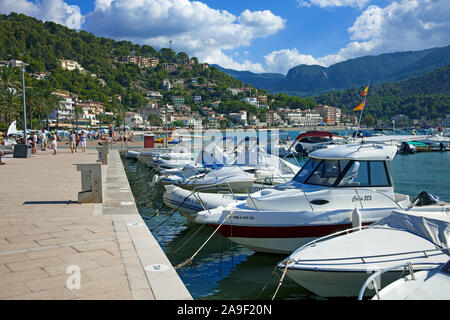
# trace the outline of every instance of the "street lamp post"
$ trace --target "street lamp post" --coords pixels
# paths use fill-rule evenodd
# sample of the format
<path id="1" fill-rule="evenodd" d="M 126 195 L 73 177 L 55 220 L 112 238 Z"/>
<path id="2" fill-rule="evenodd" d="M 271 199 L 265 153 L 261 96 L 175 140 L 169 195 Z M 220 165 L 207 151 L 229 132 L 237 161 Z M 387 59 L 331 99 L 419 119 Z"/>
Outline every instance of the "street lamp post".
<path id="1" fill-rule="evenodd" d="M 26 110 L 25 91 L 25 83 L 24 79 L 25 67 L 24 63 L 22 63 L 22 69 L 21 67 L 22 75 L 22 88 L 23 106 L 23 112 L 24 130 L 24 144 L 27 145 L 27 135 L 26 131 L 27 129 L 26 114 Z"/>

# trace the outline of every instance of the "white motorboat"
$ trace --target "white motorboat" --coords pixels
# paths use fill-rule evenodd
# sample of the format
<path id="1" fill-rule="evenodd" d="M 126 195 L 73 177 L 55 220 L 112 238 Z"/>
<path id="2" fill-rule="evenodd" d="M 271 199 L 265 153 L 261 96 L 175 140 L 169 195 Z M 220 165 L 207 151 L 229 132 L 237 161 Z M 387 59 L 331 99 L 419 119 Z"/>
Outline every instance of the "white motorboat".
<path id="1" fill-rule="evenodd" d="M 230 152 L 226 152 L 219 146 L 215 143 L 211 143 L 201 150 L 194 163 L 190 163 L 181 168 L 170 169 L 161 171 L 161 176 L 157 177 L 156 181 L 158 181 L 165 185 L 176 183 L 189 178 L 203 174 L 212 170 L 220 168 L 226 165 L 232 164 L 235 158 L 234 154 Z"/>
<path id="2" fill-rule="evenodd" d="M 251 194 L 247 199 L 206 211 L 199 212 L 196 218 L 196 222 L 208 224 L 215 228 L 223 223 L 218 232 L 235 242 L 255 251 L 273 253 L 291 253 L 300 246 L 312 240 L 352 226 L 352 214 L 355 208 L 359 210 L 363 224 L 370 224 L 390 214 L 393 210 L 407 208 L 412 205 L 409 196 L 395 193 L 389 163 L 395 157 L 397 150 L 395 146 L 359 144 L 357 145 L 340 145 L 330 148 L 318 150 L 309 154 L 310 158 L 294 178 L 290 182 L 278 185 L 271 189 L 263 190 Z"/>
<path id="3" fill-rule="evenodd" d="M 398 266 L 401 267 L 409 268 L 410 274 L 391 283 L 380 291 L 376 290 L 376 293 L 371 300 L 450 300 L 450 259 L 446 263 L 430 270 L 415 271 L 413 264 L 408 263 Z M 361 301 L 368 286 L 376 287 L 377 277 L 379 277 L 393 268 L 389 268 L 380 271 L 370 277 L 361 289 L 358 297 Z"/>
<path id="4" fill-rule="evenodd" d="M 241 193 L 253 192 L 264 188 L 268 186 L 274 186 L 291 180 L 301 168 L 288 162 L 278 157 L 265 153 L 263 149 L 256 145 L 250 149 L 245 150 L 237 154 L 236 160 L 229 166 L 225 166 L 202 175 L 197 175 L 177 182 L 174 184 L 184 189 L 195 190 L 207 188 L 208 192 L 217 192 L 227 188 L 230 192 Z"/>
<path id="5" fill-rule="evenodd" d="M 155 149 L 151 151 L 141 152 L 138 158 L 147 165 L 151 167 L 157 166 L 163 162 L 165 168 L 170 168 L 171 162 L 173 160 L 183 160 L 193 162 L 194 156 L 191 150 L 190 146 L 187 142 L 183 142 L 178 144 L 172 148 L 167 148 Z M 178 167 L 179 163 L 175 162 L 173 167 Z M 159 160 L 159 164 L 157 163 Z"/>
<path id="6" fill-rule="evenodd" d="M 403 271 L 399 264 L 409 263 L 413 264 L 416 271 L 429 270 L 448 261 L 449 257 L 450 225 L 450 214 L 449 207 L 435 207 L 434 210 L 421 208 L 428 211 L 395 211 L 390 215 L 369 226 L 363 227 L 358 227 L 321 238 L 311 242 L 298 249 L 277 266 L 286 271 L 286 275 L 300 285 L 320 296 L 327 297 L 357 297 L 362 286 L 372 273 L 384 269 L 391 269 L 376 280 L 376 287 L 379 289 L 398 279 Z M 365 295 L 373 296 L 374 290 L 366 290 Z"/>
<path id="7" fill-rule="evenodd" d="M 131 150 L 127 150 L 126 157 L 131 159 L 135 159 L 137 160 L 139 156 L 140 152 Z"/>
<path id="8" fill-rule="evenodd" d="M 199 211 L 211 209 L 226 204 L 231 203 L 237 200 L 242 200 L 247 198 L 248 194 L 233 194 L 225 191 L 221 193 L 209 193 L 183 189 L 173 185 L 165 185 L 166 191 L 163 196 L 163 202 L 170 208 L 177 210 L 190 221 L 195 223 L 195 218 Z"/>

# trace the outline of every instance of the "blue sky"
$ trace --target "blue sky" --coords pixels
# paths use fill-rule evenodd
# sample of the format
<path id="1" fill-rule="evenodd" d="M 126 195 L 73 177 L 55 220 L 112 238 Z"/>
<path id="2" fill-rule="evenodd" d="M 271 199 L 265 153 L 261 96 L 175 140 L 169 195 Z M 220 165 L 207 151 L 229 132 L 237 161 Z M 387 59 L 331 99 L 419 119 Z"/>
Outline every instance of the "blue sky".
<path id="1" fill-rule="evenodd" d="M 318 64 L 326 66 L 352 58 L 391 52 L 422 49 L 450 44 L 450 0 L 285 0 L 281 1 L 267 0 L 206 0 L 199 1 L 181 0 L 84 0 L 80 1 L 66 0 L 0 0 L 0 13 L 9 13 L 11 9 L 44 20 L 51 20 L 76 29 L 84 29 L 97 35 L 109 37 L 119 40 L 125 39 L 140 44 L 150 44 L 156 48 L 167 47 L 172 39 L 174 51 L 184 51 L 191 56 L 196 56 L 202 61 L 219 64 L 228 68 L 258 72 L 273 72 L 286 73 L 291 67 L 301 64 Z"/>

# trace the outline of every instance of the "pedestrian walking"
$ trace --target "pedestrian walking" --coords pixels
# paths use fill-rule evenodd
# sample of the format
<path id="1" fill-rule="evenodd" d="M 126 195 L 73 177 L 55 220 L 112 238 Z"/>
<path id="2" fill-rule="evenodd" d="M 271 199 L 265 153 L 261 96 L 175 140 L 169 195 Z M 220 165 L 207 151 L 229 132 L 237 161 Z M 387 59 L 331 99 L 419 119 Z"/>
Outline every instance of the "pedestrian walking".
<path id="1" fill-rule="evenodd" d="M 51 148 L 53 151 L 53 155 L 56 155 L 57 149 L 57 136 L 55 132 L 53 131 L 52 130 L 51 141 Z"/>
<path id="2" fill-rule="evenodd" d="M 40 133 L 41 137 L 41 151 L 46 151 L 47 141 L 47 135 L 44 128 L 43 130 L 42 128 L 42 132 Z"/>
<path id="3" fill-rule="evenodd" d="M 69 136 L 69 144 L 71 151 L 71 153 L 74 153 L 76 150 L 76 137 L 75 132 L 76 131 L 72 130 Z"/>
<path id="4" fill-rule="evenodd" d="M 80 143 L 80 135 L 78 132 L 76 135 L 76 145 L 75 152 L 77 152 L 77 149 Z"/>
<path id="5" fill-rule="evenodd" d="M 32 154 L 36 154 L 37 152 L 36 146 L 37 142 L 37 137 L 36 132 L 33 132 L 31 137 L 32 153 Z"/>
<path id="6" fill-rule="evenodd" d="M 82 152 L 85 152 L 86 150 L 86 134 L 84 130 L 83 129 L 80 137 L 80 142 L 82 150 Z"/>

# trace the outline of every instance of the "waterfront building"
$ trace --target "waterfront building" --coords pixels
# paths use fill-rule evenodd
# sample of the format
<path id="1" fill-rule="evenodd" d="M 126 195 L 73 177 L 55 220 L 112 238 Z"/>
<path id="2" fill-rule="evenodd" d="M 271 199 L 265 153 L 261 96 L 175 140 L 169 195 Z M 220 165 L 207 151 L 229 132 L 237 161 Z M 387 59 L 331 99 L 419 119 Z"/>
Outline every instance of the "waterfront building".
<path id="1" fill-rule="evenodd" d="M 49 117 L 50 120 L 53 120 L 57 118 L 60 123 L 68 123 L 72 120 L 73 114 L 73 108 L 74 102 L 72 98 L 69 93 L 66 92 L 56 91 L 52 93 L 52 94 L 62 98 L 58 110 L 53 110 Z"/>
<path id="2" fill-rule="evenodd" d="M 284 117 L 291 125 L 304 126 L 315 126 L 323 122 L 323 119 L 317 111 L 308 110 L 304 110 L 296 109 L 294 110 L 288 109 L 284 112 Z"/>
<path id="3" fill-rule="evenodd" d="M 125 125 L 131 128 L 137 128 L 142 125 L 144 123 L 142 115 L 136 112 L 126 112 L 125 115 Z"/>
<path id="4" fill-rule="evenodd" d="M 321 116 L 323 118 L 323 122 L 326 124 L 331 125 L 335 125 L 340 123 L 341 121 L 341 109 L 325 105 L 319 104 L 318 108 L 317 106 L 317 111 Z"/>
<path id="5" fill-rule="evenodd" d="M 271 110 L 266 113 L 266 120 L 267 126 L 276 126 L 282 124 L 282 120 L 280 116 L 276 111 L 272 110 Z"/>

